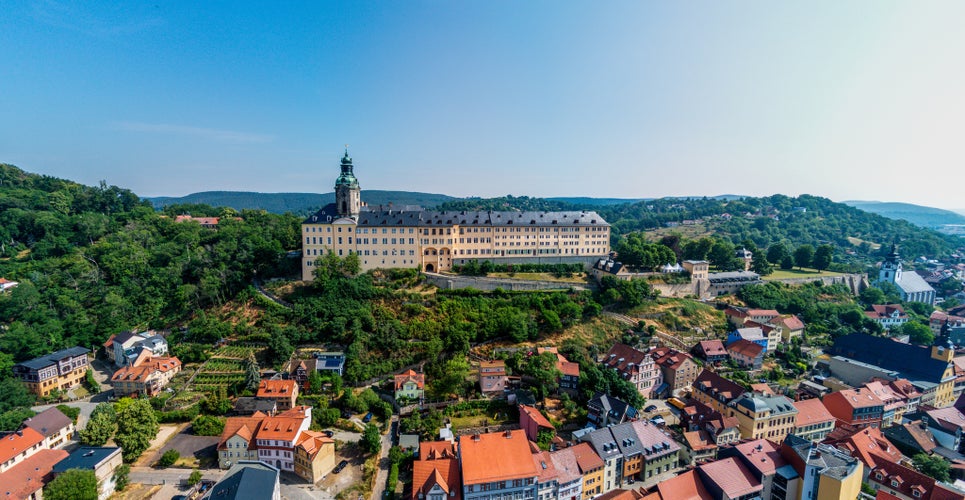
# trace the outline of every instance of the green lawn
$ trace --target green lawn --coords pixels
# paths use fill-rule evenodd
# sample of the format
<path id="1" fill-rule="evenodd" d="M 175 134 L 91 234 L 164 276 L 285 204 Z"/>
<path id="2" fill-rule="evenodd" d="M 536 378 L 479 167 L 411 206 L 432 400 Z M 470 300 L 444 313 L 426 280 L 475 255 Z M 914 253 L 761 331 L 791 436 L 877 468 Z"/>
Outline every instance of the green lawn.
<path id="1" fill-rule="evenodd" d="M 793 268 L 795 269 L 787 270 L 775 269 L 773 273 L 767 276 L 765 276 L 761 279 L 768 280 L 791 279 L 800 278 L 813 278 L 822 277 L 841 276 L 843 273 L 828 271 L 819 271 L 812 269 L 807 269 Z"/>

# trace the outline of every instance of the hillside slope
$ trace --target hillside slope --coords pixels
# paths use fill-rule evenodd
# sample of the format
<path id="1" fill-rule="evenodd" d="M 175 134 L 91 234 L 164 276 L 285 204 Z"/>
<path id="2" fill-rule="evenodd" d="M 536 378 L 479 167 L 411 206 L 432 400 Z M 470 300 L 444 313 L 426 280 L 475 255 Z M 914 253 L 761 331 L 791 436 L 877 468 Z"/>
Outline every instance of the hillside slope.
<path id="1" fill-rule="evenodd" d="M 843 203 L 867 212 L 878 214 L 893 219 L 905 220 L 919 226 L 930 228 L 938 228 L 950 224 L 965 224 L 965 216 L 952 211 L 937 208 L 905 203 L 869 201 L 845 201 Z"/>

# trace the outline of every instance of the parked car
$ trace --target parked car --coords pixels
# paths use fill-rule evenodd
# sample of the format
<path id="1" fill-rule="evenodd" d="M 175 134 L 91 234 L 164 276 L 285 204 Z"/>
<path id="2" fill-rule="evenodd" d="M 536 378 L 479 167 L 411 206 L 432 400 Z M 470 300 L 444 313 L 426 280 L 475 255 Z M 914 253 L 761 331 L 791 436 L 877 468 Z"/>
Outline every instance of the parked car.
<path id="1" fill-rule="evenodd" d="M 324 430 L 323 432 L 326 436 L 330 438 L 334 436 L 334 432 L 330 430 Z"/>
<path id="2" fill-rule="evenodd" d="M 665 419 L 663 417 L 658 415 L 659 416 L 653 417 L 650 421 L 650 422 L 656 425 L 665 425 L 666 423 Z"/>
<path id="3" fill-rule="evenodd" d="M 347 419 L 351 418 L 353 414 L 352 413 L 351 411 L 347 410 L 342 410 L 341 414 L 342 418 Z"/>
<path id="4" fill-rule="evenodd" d="M 657 406 L 655 405 L 649 405 L 643 410 L 646 412 L 652 412 L 657 410 Z"/>
<path id="5" fill-rule="evenodd" d="M 365 424 L 366 423 L 370 422 L 373 417 L 373 413 L 372 412 L 368 412 L 363 418 L 362 420 Z"/>
<path id="6" fill-rule="evenodd" d="M 339 473 L 348 465 L 348 461 L 346 460 L 341 460 L 336 466 L 333 470 L 333 473 Z"/>

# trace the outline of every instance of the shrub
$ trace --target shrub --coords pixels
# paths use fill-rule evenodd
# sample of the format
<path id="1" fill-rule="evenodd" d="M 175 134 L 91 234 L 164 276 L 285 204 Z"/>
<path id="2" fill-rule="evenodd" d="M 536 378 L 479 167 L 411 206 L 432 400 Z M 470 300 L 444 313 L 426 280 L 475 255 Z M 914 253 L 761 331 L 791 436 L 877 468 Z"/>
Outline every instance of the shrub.
<path id="1" fill-rule="evenodd" d="M 192 421 L 192 427 L 195 434 L 201 436 L 219 436 L 224 430 L 226 420 L 222 417 L 200 415 Z"/>
<path id="2" fill-rule="evenodd" d="M 159 466 L 164 467 L 168 467 L 174 464 L 180 457 L 180 453 L 176 450 L 172 449 L 165 452 L 162 456 L 158 463 Z"/>

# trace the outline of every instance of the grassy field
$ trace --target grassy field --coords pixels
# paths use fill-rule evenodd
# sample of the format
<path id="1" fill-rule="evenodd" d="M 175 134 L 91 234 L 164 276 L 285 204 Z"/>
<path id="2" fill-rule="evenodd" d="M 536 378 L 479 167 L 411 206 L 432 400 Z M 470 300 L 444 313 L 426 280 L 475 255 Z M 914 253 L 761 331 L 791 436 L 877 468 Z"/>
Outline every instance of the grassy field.
<path id="1" fill-rule="evenodd" d="M 761 279 L 768 280 L 791 279 L 802 278 L 813 278 L 824 277 L 841 276 L 843 273 L 828 271 L 819 271 L 811 269 L 804 269 L 794 268 L 796 269 L 787 270 L 775 269 L 773 273 L 767 276 L 765 276 Z"/>

